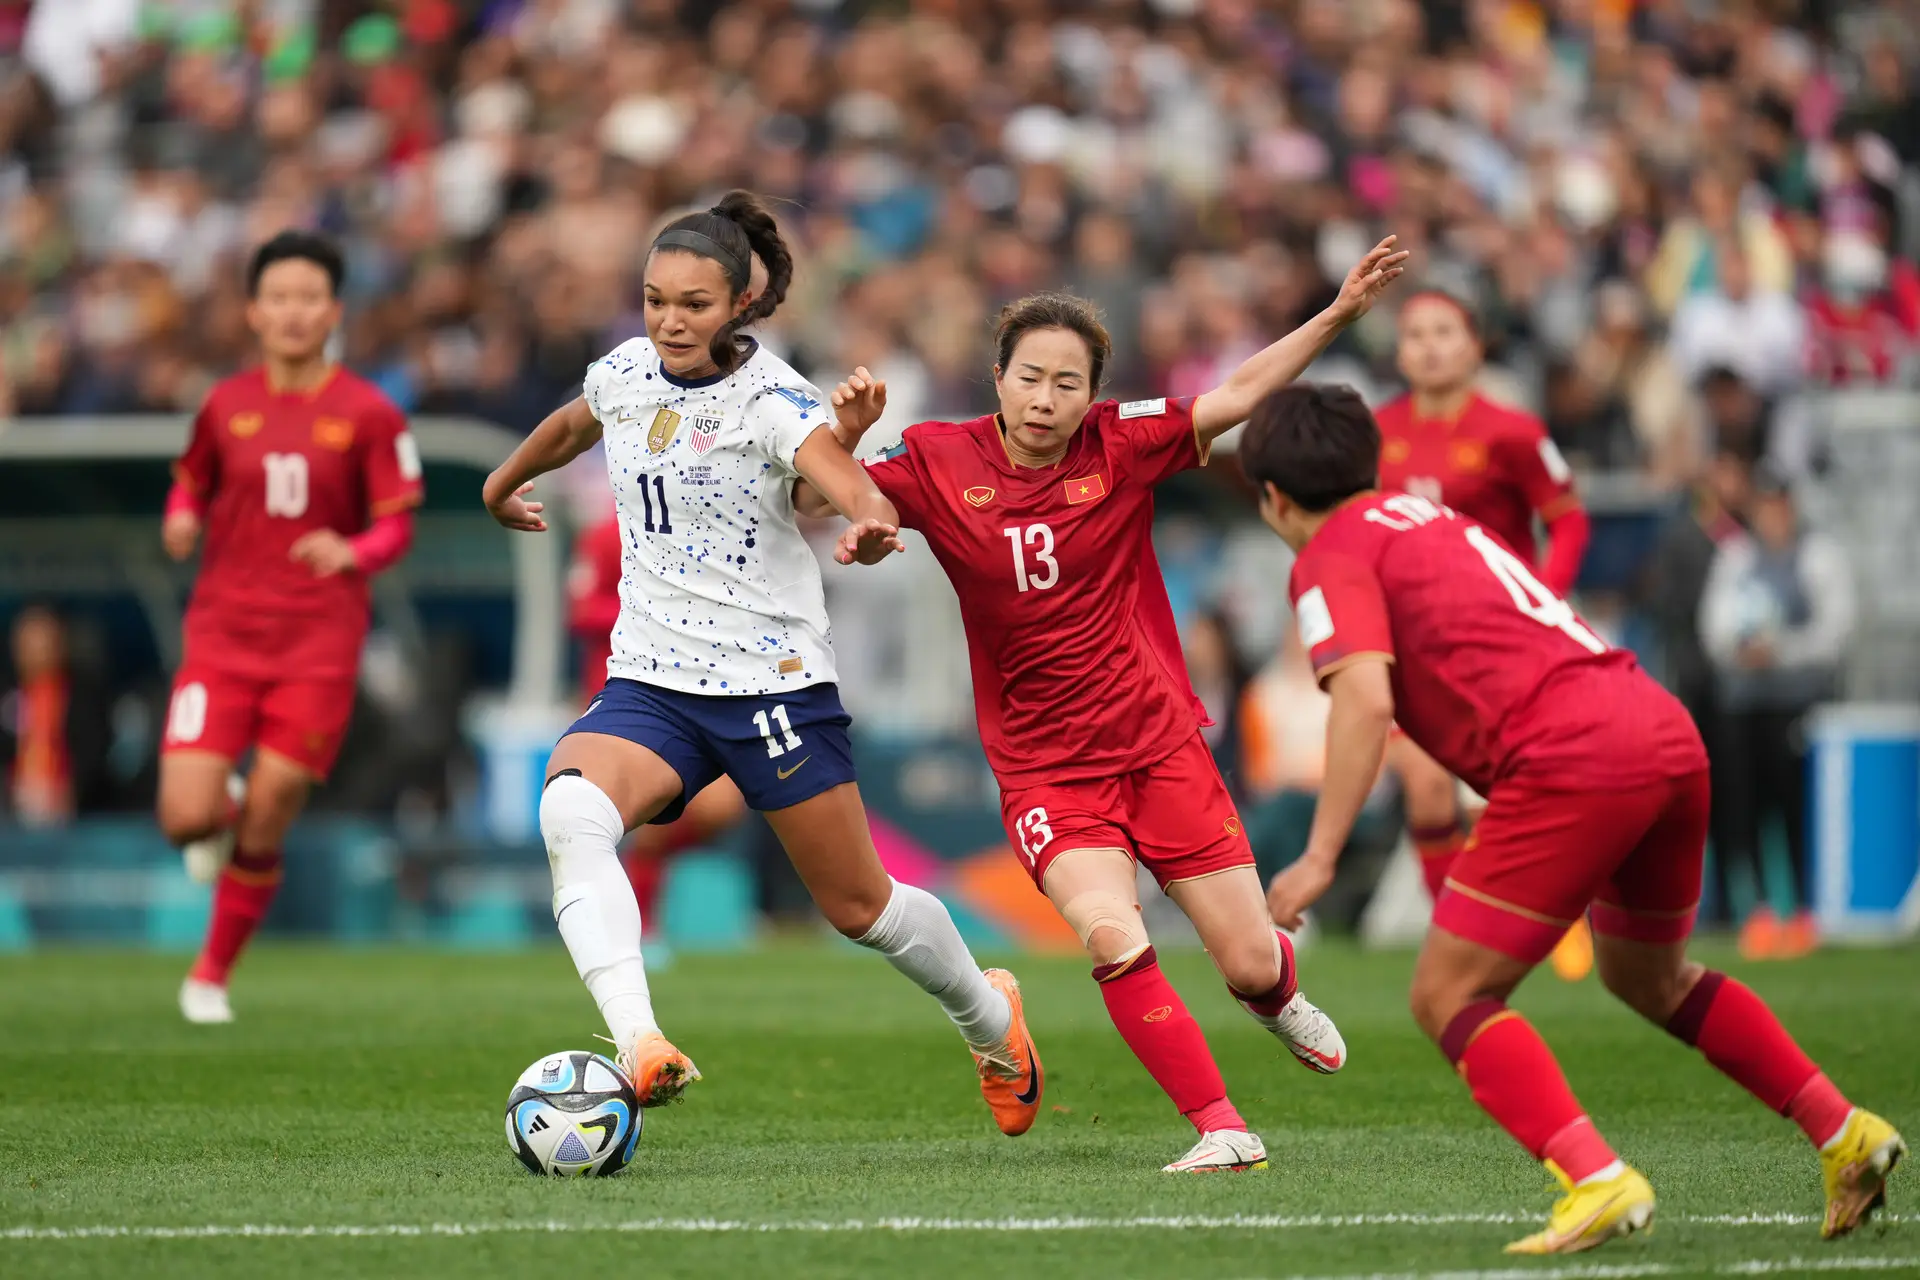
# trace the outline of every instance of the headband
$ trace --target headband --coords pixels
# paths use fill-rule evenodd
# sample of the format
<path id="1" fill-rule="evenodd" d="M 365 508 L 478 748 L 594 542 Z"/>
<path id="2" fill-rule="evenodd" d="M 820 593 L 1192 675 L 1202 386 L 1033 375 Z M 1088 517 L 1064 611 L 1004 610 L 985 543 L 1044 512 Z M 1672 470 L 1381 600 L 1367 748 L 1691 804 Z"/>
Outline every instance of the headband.
<path id="1" fill-rule="evenodd" d="M 750 263 L 745 257 L 703 233 L 688 229 L 673 229 L 663 233 L 653 242 L 653 251 L 665 248 L 680 248 L 717 261 L 726 271 L 735 293 L 746 290 L 750 281 Z"/>

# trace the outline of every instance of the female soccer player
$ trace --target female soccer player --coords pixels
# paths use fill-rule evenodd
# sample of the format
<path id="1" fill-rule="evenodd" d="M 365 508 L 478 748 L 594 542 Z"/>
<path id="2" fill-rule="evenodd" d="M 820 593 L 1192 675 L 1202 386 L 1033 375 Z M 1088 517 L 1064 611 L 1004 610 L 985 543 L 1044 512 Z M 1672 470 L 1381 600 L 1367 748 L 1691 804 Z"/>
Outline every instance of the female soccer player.
<path id="1" fill-rule="evenodd" d="M 816 562 L 794 523 L 792 480 L 801 475 L 852 521 L 837 550 L 841 561 L 871 563 L 898 549 L 896 512 L 834 438 L 823 403 L 803 378 L 738 331 L 774 313 L 790 284 L 793 262 L 773 219 L 750 193 L 735 190 L 711 209 L 674 220 L 654 241 L 644 271 L 646 336 L 629 340 L 588 369 L 582 396 L 551 415 L 486 481 L 486 507 L 509 530 L 543 532 L 542 504 L 526 499 L 533 478 L 565 464 L 604 436 L 623 542 L 621 604 L 605 689 L 555 747 L 539 815 L 553 875 L 555 919 L 644 1106 L 665 1104 L 699 1076 L 691 1061 L 662 1035 L 653 1012 L 641 952 L 641 919 L 616 846 L 630 827 L 675 820 L 691 797 L 724 772 L 768 819 L 828 920 L 843 934 L 879 952 L 940 1002 L 973 1051 L 983 1091 L 1003 1132 L 1024 1133 L 1038 1110 L 1043 1073 L 1024 1021 L 1018 983 L 1003 969 L 982 974 L 938 898 L 889 879 L 876 856 L 856 785 Z M 764 291 L 751 288 L 755 256 L 767 271 Z"/>
<path id="2" fill-rule="evenodd" d="M 1237 1000 L 1305 1065 L 1329 1074 L 1344 1065 L 1345 1047 L 1332 1022 L 1299 994 L 1291 942 L 1274 930 L 1239 816 L 1199 731 L 1207 719 L 1187 676 L 1169 602 L 1151 547 L 1153 485 L 1179 471 L 1205 464 L 1214 439 L 1245 418 L 1261 396 L 1293 379 L 1400 274 L 1404 258 L 1388 238 L 1351 271 L 1335 304 L 1307 324 L 1246 361 L 1223 385 L 1190 401 L 1094 402 L 1112 347 L 1089 302 L 1044 293 L 1008 305 L 996 330 L 999 412 L 964 423 L 924 423 L 908 428 L 901 448 L 868 470 L 907 526 L 922 531 L 957 591 L 968 640 L 981 737 L 1002 792 L 1003 821 L 1030 875 L 1086 945 L 1110 1016 L 1126 1042 L 1200 1136 L 1168 1172 L 1260 1167 L 1267 1153 L 1230 1101 L 1202 1032 L 1160 969 L 1142 921 L 1134 880 L 1137 857 L 1188 915 Z M 883 389 L 861 369 L 833 394 L 844 444 L 879 417 Z M 801 485 L 802 510 L 825 515 L 829 502 Z"/>
<path id="3" fill-rule="evenodd" d="M 1573 586 L 1589 536 L 1589 523 L 1573 487 L 1570 471 L 1539 420 L 1519 410 L 1496 404 L 1474 389 L 1485 356 L 1471 312 L 1450 294 L 1432 290 L 1414 294 L 1401 306 L 1397 364 L 1411 391 L 1381 407 L 1377 417 L 1382 438 L 1380 483 L 1384 489 L 1403 490 L 1451 507 L 1503 538 L 1557 595 Z M 1450 865 L 1466 839 L 1455 779 L 1403 734 L 1393 735 L 1387 761 L 1401 779 L 1408 828 L 1430 895 L 1438 902 Z M 1570 981 L 1584 977 L 1592 965 L 1592 941 L 1583 921 L 1569 931 L 1552 957 L 1555 972 Z M 1549 537 L 1544 564 L 1537 554 L 1533 523 L 1538 516 Z"/>

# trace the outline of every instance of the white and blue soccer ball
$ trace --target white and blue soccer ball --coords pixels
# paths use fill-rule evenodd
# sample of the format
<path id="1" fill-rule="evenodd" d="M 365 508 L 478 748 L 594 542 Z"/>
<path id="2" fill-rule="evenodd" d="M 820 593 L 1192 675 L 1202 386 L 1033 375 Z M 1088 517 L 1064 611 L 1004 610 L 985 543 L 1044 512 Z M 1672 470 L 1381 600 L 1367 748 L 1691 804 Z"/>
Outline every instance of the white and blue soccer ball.
<path id="1" fill-rule="evenodd" d="M 560 1177 L 609 1176 L 621 1172 L 633 1159 L 643 1126 L 643 1116 L 630 1081 L 612 1060 L 589 1051 L 564 1051 L 541 1058 L 523 1072 L 508 1097 L 505 1119 L 506 1138 L 517 1159 L 532 1173 Z"/>

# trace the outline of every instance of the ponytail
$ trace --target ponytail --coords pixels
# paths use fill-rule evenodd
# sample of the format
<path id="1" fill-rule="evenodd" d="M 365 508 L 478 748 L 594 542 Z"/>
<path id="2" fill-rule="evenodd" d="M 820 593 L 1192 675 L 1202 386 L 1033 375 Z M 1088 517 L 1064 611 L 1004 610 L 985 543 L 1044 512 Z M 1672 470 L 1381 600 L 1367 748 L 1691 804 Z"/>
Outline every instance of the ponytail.
<path id="1" fill-rule="evenodd" d="M 757 256 L 767 268 L 767 286 L 744 310 L 722 327 L 712 340 L 709 353 L 716 367 L 724 373 L 734 372 L 748 347 L 739 330 L 772 316 L 785 299 L 792 281 L 793 259 L 772 215 L 752 192 L 735 189 L 708 211 L 686 215 L 672 222 L 653 242 L 652 252 L 664 249 L 691 253 L 717 261 L 726 272 L 731 288 L 730 302 L 749 287 L 752 258 Z"/>

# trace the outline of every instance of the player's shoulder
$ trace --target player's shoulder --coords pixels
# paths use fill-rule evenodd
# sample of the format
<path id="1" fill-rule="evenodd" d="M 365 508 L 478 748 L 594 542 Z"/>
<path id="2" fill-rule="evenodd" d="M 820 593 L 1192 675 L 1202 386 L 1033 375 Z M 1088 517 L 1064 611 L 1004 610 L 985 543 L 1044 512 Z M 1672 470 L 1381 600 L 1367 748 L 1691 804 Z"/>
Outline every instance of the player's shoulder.
<path id="1" fill-rule="evenodd" d="M 644 335 L 637 335 L 621 343 L 595 360 L 588 368 L 585 380 L 590 384 L 597 382 L 601 385 L 640 380 L 658 371 L 658 356 L 650 340 Z"/>
<path id="2" fill-rule="evenodd" d="M 223 378 L 214 383 L 205 396 L 204 404 L 209 411 L 218 412 L 223 410 L 258 408 L 268 400 L 269 394 L 264 371 L 260 366 L 254 366 Z"/>
<path id="3" fill-rule="evenodd" d="M 901 441 L 879 454 L 877 460 L 888 460 L 908 456 L 923 463 L 976 449 L 989 431 L 998 433 L 993 414 L 961 421 L 931 420 L 910 425 L 903 431 Z"/>
<path id="4" fill-rule="evenodd" d="M 376 383 L 344 367 L 338 367 L 333 373 L 322 393 L 327 407 L 356 416 L 378 415 L 403 416 L 397 405 Z"/>
<path id="5" fill-rule="evenodd" d="M 1374 408 L 1373 413 L 1377 424 L 1383 429 L 1401 429 L 1410 423 L 1412 415 L 1412 400 L 1410 392 L 1402 392 Z"/>
<path id="6" fill-rule="evenodd" d="M 826 416 L 825 397 L 813 383 L 784 360 L 762 346 L 758 347 L 730 378 L 736 396 L 742 399 L 745 406 L 759 412 L 768 412 L 807 419 Z"/>
<path id="7" fill-rule="evenodd" d="M 1483 394 L 1477 394 L 1469 406 L 1468 419 L 1481 434 L 1489 438 L 1523 440 L 1531 443 L 1547 436 L 1545 424 L 1536 416 L 1524 408 L 1490 398 Z"/>

